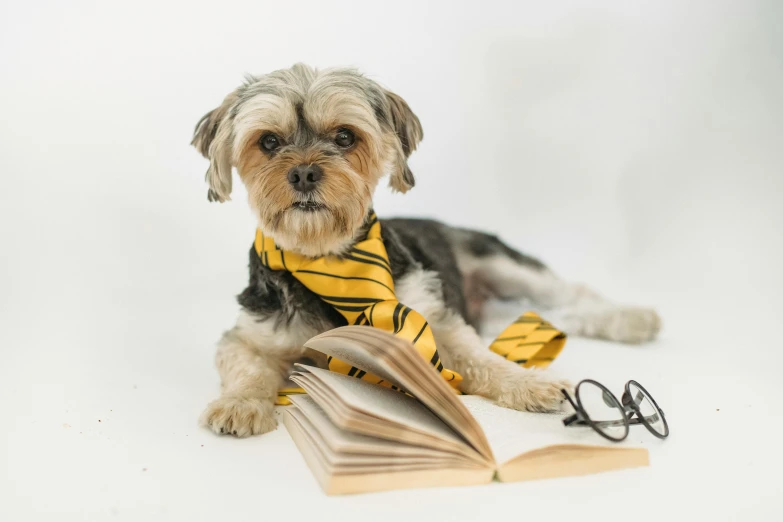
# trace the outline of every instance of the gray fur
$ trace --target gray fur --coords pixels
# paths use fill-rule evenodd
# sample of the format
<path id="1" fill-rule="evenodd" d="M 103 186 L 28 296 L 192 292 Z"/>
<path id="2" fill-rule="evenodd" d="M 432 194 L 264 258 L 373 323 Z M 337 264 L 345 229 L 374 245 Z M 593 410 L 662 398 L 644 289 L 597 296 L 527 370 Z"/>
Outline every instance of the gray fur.
<path id="1" fill-rule="evenodd" d="M 536 258 L 526 255 L 513 249 L 501 241 L 497 236 L 468 229 L 451 227 L 447 227 L 446 232 L 450 235 L 451 243 L 468 254 L 477 258 L 486 258 L 492 256 L 506 256 L 520 264 L 526 266 L 540 270 L 546 269 L 546 265 Z"/>

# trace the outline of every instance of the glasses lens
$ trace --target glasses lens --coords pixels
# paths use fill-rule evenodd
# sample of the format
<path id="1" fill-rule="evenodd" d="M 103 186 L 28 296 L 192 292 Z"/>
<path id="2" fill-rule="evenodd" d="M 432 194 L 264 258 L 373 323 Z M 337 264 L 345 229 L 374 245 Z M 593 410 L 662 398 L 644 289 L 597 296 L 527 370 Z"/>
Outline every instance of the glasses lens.
<path id="1" fill-rule="evenodd" d="M 645 389 L 633 381 L 628 384 L 628 392 L 630 392 L 631 397 L 636 406 L 634 408 L 643 418 L 644 423 L 653 431 L 660 436 L 664 437 L 668 436 L 668 426 L 663 415 L 655 402 Z"/>
<path id="2" fill-rule="evenodd" d="M 627 436 L 629 427 L 622 406 L 612 393 L 602 386 L 592 381 L 582 381 L 577 388 L 577 396 L 579 404 L 595 428 L 608 438 L 617 441 L 622 440 Z"/>

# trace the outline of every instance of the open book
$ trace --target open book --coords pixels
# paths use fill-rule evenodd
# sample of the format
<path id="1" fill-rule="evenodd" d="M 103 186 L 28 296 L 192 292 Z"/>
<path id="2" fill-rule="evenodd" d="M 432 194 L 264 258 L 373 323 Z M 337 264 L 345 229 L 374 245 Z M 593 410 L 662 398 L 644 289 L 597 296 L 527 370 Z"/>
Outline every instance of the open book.
<path id="1" fill-rule="evenodd" d="M 604 471 L 648 465 L 648 451 L 644 448 L 609 442 L 588 428 L 566 428 L 562 422 L 563 414 L 525 413 L 501 407 L 482 397 L 458 395 L 409 343 L 381 330 L 364 326 L 345 326 L 319 335 L 306 342 L 307 347 L 347 362 L 402 389 L 406 393 L 319 368 L 298 364 L 291 379 L 308 393 L 289 397 L 294 404 L 283 411 L 284 424 L 326 494 L 347 494 L 407 488 L 485 484 L 496 480 L 504 482 L 589 474 Z"/>

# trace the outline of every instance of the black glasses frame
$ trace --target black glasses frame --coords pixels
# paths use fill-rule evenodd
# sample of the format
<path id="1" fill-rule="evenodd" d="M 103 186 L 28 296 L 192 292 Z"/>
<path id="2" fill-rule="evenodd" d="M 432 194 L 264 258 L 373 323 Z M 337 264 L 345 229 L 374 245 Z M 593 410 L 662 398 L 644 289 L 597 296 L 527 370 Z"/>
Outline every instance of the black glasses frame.
<path id="1" fill-rule="evenodd" d="M 632 379 L 626 383 L 621 403 L 615 395 L 603 385 L 591 379 L 585 379 L 578 384 L 575 391 L 576 403 L 565 389 L 560 390 L 576 412 L 563 420 L 564 426 L 589 426 L 601 436 L 613 442 L 619 442 L 628 437 L 631 425 L 642 424 L 655 436 L 661 439 L 667 438 L 669 434 L 669 428 L 663 411 L 647 390 L 640 384 Z M 602 397 L 605 404 L 609 407 L 621 410 L 623 418 L 621 420 L 601 421 L 593 421 L 582 406 L 579 391 L 582 383 L 588 383 L 596 386 L 602 390 Z M 625 431 L 622 437 L 614 438 L 603 432 L 599 427 L 609 427 L 611 426 L 625 426 Z M 660 414 L 656 414 L 645 416 L 641 413 L 640 404 L 646 397 Z M 660 420 L 662 421 L 664 433 L 660 433 L 653 428 L 652 424 Z M 636 386 L 639 390 L 634 398 L 631 394 L 630 385 Z"/>

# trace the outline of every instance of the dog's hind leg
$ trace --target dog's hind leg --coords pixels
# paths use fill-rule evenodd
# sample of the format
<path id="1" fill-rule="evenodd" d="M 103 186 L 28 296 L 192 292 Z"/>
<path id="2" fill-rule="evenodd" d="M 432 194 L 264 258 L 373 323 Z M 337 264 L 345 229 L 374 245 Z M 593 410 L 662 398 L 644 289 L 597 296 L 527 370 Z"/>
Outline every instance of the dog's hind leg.
<path id="1" fill-rule="evenodd" d="M 460 269 L 466 282 L 466 291 L 482 300 L 488 296 L 506 300 L 529 300 L 536 309 L 546 314 L 546 319 L 569 334 L 629 343 L 640 343 L 654 339 L 660 330 L 660 318 L 653 309 L 623 305 L 612 302 L 586 286 L 561 279 L 537 259 L 525 255 L 511 248 L 494 236 L 456 228 L 451 235 Z M 482 308 L 474 302 L 473 310 Z M 466 296 L 470 304 L 472 297 Z"/>

